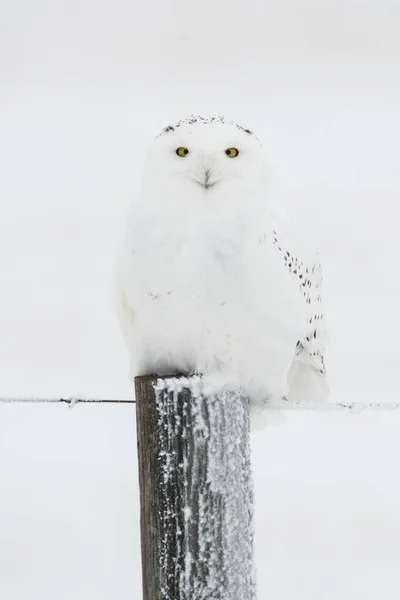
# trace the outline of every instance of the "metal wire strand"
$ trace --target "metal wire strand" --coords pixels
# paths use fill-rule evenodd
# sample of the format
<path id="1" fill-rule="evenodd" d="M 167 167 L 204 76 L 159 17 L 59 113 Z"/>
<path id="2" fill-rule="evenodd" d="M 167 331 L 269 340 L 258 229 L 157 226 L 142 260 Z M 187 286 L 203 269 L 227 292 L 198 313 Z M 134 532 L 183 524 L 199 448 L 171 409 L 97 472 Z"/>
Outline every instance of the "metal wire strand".
<path id="1" fill-rule="evenodd" d="M 351 402 L 350 403 L 334 402 L 319 403 L 317 402 L 297 402 L 282 399 L 278 401 L 273 401 L 265 406 L 266 410 L 281 411 L 324 412 L 334 412 L 347 411 L 355 413 L 370 411 L 395 411 L 400 410 L 400 403 L 389 403 L 391 402 L 373 403 Z M 59 398 L 55 397 L 51 398 L 29 397 L 0 397 L 0 403 L 16 403 L 39 404 L 47 403 L 52 404 L 61 403 L 66 404 L 71 406 L 83 403 L 100 404 L 104 403 L 127 404 L 135 404 L 135 400 L 131 399 L 117 399 L 74 397 Z"/>

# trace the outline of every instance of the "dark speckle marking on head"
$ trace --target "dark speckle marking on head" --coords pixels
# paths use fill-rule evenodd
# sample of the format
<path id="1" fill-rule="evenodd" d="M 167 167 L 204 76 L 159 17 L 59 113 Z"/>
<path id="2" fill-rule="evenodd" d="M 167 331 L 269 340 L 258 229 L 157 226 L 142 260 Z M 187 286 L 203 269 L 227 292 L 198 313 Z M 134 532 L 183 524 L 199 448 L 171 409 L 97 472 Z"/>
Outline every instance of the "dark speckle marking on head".
<path id="1" fill-rule="evenodd" d="M 217 115 L 207 116 L 193 114 L 179 121 L 175 125 L 170 125 L 164 128 L 159 135 L 163 135 L 175 130 L 183 125 L 208 124 L 212 124 L 217 123 L 229 125 L 238 129 L 253 137 L 260 143 L 257 137 L 251 130 L 243 127 L 238 124 L 232 120 L 228 120 L 222 116 L 215 116 Z"/>

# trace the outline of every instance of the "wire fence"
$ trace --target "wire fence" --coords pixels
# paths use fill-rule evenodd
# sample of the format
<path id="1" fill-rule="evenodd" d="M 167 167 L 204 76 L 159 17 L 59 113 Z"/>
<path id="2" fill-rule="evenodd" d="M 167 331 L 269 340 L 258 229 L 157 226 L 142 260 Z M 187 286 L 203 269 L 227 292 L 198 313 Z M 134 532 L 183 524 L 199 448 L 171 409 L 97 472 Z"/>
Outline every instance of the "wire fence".
<path id="1" fill-rule="evenodd" d="M 283 399 L 282 400 L 270 402 L 264 407 L 268 410 L 278 411 L 329 412 L 335 412 L 346 411 L 354 413 L 358 413 L 370 411 L 396 411 L 400 410 L 400 402 L 392 403 L 388 402 L 376 403 L 372 403 L 352 402 L 348 403 L 336 402 L 321 402 L 291 401 Z M 38 404 L 65 404 L 71 406 L 79 404 L 101 404 L 105 403 L 112 404 L 135 404 L 135 399 L 114 399 L 82 397 L 72 397 L 53 397 L 49 398 L 31 397 L 0 397 L 0 403 L 6 403 L 10 404 L 15 403 Z"/>
<path id="2" fill-rule="evenodd" d="M 83 403 L 94 404 L 108 403 L 123 404 L 136 404 L 135 400 L 131 399 L 114 399 L 94 398 L 76 397 L 70 396 L 72 397 L 51 397 L 47 398 L 35 397 L 0 397 L 0 403 L 11 404 L 15 403 L 34 404 L 55 404 L 59 403 L 66 404 L 70 406 Z"/>

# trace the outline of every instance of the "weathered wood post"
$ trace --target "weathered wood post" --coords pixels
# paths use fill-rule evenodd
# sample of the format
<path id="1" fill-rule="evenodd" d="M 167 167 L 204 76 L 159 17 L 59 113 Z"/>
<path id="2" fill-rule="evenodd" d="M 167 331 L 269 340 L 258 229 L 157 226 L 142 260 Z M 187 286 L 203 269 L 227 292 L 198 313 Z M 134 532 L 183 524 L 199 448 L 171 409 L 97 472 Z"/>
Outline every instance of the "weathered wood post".
<path id="1" fill-rule="evenodd" d="M 255 600 L 255 584 L 253 566 L 253 495 L 249 440 L 249 402 L 237 392 L 225 392 L 219 396 L 203 397 L 201 389 L 201 379 L 197 377 L 190 378 L 170 377 L 161 379 L 156 377 L 137 377 L 135 381 L 141 516 L 142 569 L 143 577 L 143 600 Z"/>

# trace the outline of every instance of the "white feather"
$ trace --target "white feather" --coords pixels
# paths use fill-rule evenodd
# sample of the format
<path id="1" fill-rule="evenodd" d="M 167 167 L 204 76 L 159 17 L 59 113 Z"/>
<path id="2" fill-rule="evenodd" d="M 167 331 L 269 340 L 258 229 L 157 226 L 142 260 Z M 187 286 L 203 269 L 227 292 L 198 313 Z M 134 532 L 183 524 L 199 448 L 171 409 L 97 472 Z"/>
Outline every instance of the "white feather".
<path id="1" fill-rule="evenodd" d="M 294 267 L 296 257 L 273 217 L 273 209 L 269 198 L 264 151 L 256 137 L 242 128 L 221 119 L 191 118 L 163 131 L 149 150 L 141 193 L 134 201 L 128 219 L 118 273 L 118 311 L 131 362 L 131 377 L 152 373 L 160 374 L 197 372 L 204 375 L 206 390 L 216 392 L 225 387 L 241 387 L 257 403 L 289 393 L 288 374 L 296 357 L 322 371 L 324 330 L 321 319 L 314 321 L 320 282 L 319 269 L 297 257 L 298 268 Z M 229 158 L 224 151 L 232 146 L 240 151 L 236 158 Z M 176 154 L 177 147 L 186 147 L 190 151 L 184 158 Z M 289 268 L 287 251 L 293 259 Z M 302 288 L 305 278 L 312 283 Z"/>

